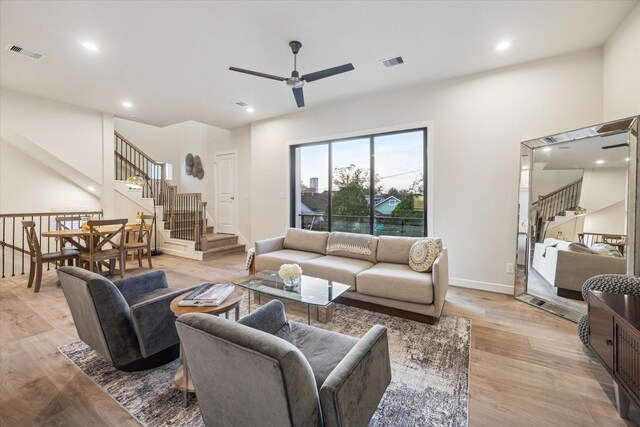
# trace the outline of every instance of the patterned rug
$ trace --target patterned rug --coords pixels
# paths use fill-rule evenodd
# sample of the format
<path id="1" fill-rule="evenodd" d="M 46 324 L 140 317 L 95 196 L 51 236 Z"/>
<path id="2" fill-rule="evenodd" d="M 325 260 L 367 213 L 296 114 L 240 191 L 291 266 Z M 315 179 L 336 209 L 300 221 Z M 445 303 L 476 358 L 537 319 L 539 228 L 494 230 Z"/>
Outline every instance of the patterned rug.
<path id="1" fill-rule="evenodd" d="M 388 327 L 392 375 L 392 380 L 369 426 L 466 426 L 468 414 L 468 392 L 470 319 L 444 315 L 436 325 L 429 325 L 343 305 L 336 304 L 333 320 L 327 324 L 312 322 L 313 325 L 360 338 L 374 323 Z M 189 405 L 185 408 L 182 393 L 174 386 L 173 377 L 179 365 L 178 360 L 156 369 L 141 372 L 129 373 L 116 370 L 104 358 L 79 340 L 58 349 L 143 424 L 149 427 L 174 426 L 194 427 L 203 425 L 196 397 L 191 395 Z M 288 311 L 288 317 L 305 323 L 307 317 Z"/>

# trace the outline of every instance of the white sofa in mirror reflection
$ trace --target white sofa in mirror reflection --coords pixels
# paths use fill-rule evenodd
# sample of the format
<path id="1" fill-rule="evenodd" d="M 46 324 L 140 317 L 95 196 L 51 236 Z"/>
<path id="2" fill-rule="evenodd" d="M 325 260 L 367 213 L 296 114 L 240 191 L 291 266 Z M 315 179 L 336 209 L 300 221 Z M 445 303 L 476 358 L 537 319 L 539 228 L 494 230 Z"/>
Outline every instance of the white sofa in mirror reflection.
<path id="1" fill-rule="evenodd" d="M 620 257 L 608 256 L 591 252 L 590 248 L 582 243 L 546 238 L 544 242 L 535 244 L 532 266 L 545 280 L 558 289 L 560 294 L 565 290 L 580 292 L 583 284 L 589 278 L 601 274 L 626 274 L 626 258 Z"/>

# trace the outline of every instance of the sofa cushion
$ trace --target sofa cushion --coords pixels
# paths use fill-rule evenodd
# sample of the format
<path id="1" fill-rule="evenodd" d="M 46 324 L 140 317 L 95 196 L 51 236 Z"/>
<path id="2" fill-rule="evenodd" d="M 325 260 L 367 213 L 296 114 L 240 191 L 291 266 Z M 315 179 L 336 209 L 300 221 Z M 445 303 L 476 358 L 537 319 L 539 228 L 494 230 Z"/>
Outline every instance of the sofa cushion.
<path id="1" fill-rule="evenodd" d="M 578 242 L 558 241 L 554 246 L 559 250 L 564 250 L 572 252 L 585 253 L 589 254 L 591 252 L 588 246 L 582 243 Z"/>
<path id="2" fill-rule="evenodd" d="M 608 244 L 604 243 L 596 243 L 589 248 L 589 252 L 595 254 L 613 257 L 623 257 L 623 256 L 618 249 Z"/>
<path id="3" fill-rule="evenodd" d="M 289 263 L 295 263 L 299 264 L 306 260 L 321 257 L 318 253 L 287 249 L 277 251 L 259 255 L 256 258 L 256 271 L 270 270 L 277 271 L 281 265 Z"/>
<path id="4" fill-rule="evenodd" d="M 289 228 L 285 236 L 284 243 L 284 248 L 308 252 L 312 252 L 325 255 L 326 253 L 327 240 L 329 235 L 329 232 L 311 231 L 293 228 Z"/>
<path id="5" fill-rule="evenodd" d="M 338 282 L 350 286 L 350 290 L 356 290 L 356 278 L 357 274 L 367 269 L 371 268 L 374 264 L 368 261 L 328 255 L 304 261 L 301 264 L 304 274 Z"/>
<path id="6" fill-rule="evenodd" d="M 433 265 L 439 253 L 438 245 L 431 239 L 422 239 L 413 244 L 410 250 L 409 265 L 414 271 L 421 272 L 426 272 L 431 271 Z"/>
<path id="7" fill-rule="evenodd" d="M 411 248 L 414 243 L 425 238 L 417 237 L 381 236 L 379 238 L 377 250 L 377 261 L 404 264 L 409 264 L 409 253 Z M 440 252 L 442 249 L 442 239 L 433 237 L 432 239 L 437 243 Z"/>
<path id="8" fill-rule="evenodd" d="M 376 262 L 376 254 L 378 241 L 377 237 L 367 234 L 362 234 L 339 232 L 331 232 L 328 238 L 326 250 L 326 255 L 332 255 L 367 260 L 365 261 Z"/>
<path id="9" fill-rule="evenodd" d="M 302 352 L 312 369 L 318 389 L 322 386 L 328 376 L 356 344 L 358 343 L 358 339 L 345 335 L 295 322 L 289 321 L 274 335 L 285 340 L 292 344 Z"/>
<path id="10" fill-rule="evenodd" d="M 433 285 L 431 273 L 423 273 L 414 271 L 408 265 L 382 262 L 377 264 L 371 268 L 358 274 L 357 279 L 357 291 L 361 294 L 415 303 L 428 304 L 433 304 Z"/>

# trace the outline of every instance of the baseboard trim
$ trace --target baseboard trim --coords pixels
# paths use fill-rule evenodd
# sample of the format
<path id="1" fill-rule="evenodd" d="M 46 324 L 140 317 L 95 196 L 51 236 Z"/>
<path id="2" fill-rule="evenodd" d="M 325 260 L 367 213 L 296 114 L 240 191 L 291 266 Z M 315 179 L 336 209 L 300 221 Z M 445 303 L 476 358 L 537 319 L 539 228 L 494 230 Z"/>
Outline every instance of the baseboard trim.
<path id="1" fill-rule="evenodd" d="M 506 285 L 472 280 L 455 278 L 450 278 L 449 282 L 451 286 L 473 289 L 503 294 L 512 295 L 514 294 L 514 285 Z"/>

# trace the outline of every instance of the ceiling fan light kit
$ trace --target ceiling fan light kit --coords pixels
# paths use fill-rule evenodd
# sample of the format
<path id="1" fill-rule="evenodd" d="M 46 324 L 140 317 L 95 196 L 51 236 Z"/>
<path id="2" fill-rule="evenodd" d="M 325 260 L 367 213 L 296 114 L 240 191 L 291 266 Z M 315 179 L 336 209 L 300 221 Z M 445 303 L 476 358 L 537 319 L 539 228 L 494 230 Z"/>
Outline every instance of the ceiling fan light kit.
<path id="1" fill-rule="evenodd" d="M 297 55 L 302 45 L 299 41 L 291 41 L 289 45 L 294 56 L 294 69 L 288 78 L 234 67 L 230 67 L 229 70 L 274 80 L 283 81 L 291 88 L 298 108 L 305 107 L 303 89 L 304 84 L 317 80 L 329 77 L 349 71 L 354 70 L 354 66 L 350 63 L 301 76 L 297 70 Z"/>

